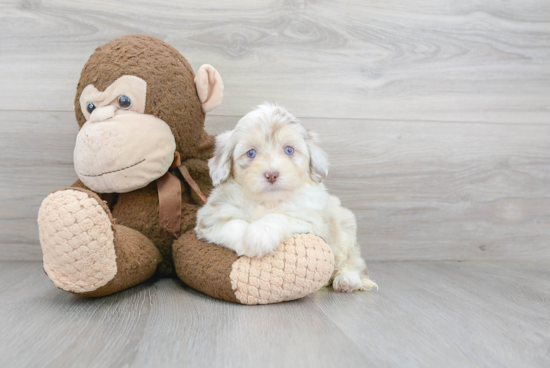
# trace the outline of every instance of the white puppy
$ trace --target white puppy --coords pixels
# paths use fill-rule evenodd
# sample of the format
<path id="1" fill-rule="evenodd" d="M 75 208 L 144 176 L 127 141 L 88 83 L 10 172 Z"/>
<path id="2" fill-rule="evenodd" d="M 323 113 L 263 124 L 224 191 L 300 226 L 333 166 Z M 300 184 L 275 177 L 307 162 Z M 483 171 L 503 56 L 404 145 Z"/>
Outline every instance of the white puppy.
<path id="1" fill-rule="evenodd" d="M 335 271 L 332 282 L 333 288 L 338 291 L 371 290 L 376 284 L 368 278 L 365 264 L 356 240 L 356 219 L 351 211 L 342 207 L 338 198 L 328 194 L 323 182 L 328 173 L 328 159 L 318 145 L 316 134 L 305 129 L 294 116 L 281 107 L 265 103 L 243 117 L 234 129 L 217 136 L 214 157 L 209 160 L 210 175 L 216 188 L 211 193 L 205 206 L 198 211 L 196 231 L 199 238 L 233 249 L 237 254 L 252 257 L 261 257 L 275 250 L 284 239 L 295 233 L 310 233 L 320 236 L 330 245 L 335 256 Z"/>

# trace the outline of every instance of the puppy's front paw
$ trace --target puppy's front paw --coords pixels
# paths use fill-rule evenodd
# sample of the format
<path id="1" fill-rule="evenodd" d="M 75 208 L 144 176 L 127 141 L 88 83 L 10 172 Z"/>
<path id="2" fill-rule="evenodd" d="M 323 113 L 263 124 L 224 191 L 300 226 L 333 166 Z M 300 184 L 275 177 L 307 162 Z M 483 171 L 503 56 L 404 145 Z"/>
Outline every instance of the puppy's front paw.
<path id="1" fill-rule="evenodd" d="M 282 230 L 279 225 L 271 223 L 259 221 L 257 221 L 250 224 L 245 232 L 241 252 L 236 252 L 240 255 L 244 255 L 250 257 L 255 257 L 260 258 L 266 255 L 266 254 L 274 252 L 282 240 L 281 238 Z"/>
<path id="2" fill-rule="evenodd" d="M 378 288 L 377 284 L 371 280 L 364 277 L 362 278 L 360 273 L 354 272 L 344 272 L 336 276 L 332 283 L 334 291 L 349 293 L 358 290 L 362 290 L 369 291 L 374 287 Z"/>

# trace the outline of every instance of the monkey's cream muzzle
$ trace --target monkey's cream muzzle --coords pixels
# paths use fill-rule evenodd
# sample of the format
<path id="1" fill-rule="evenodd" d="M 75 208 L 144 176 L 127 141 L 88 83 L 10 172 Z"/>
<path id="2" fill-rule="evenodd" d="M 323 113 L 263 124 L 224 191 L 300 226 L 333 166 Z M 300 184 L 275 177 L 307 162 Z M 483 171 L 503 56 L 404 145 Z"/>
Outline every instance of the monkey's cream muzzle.
<path id="1" fill-rule="evenodd" d="M 81 109 L 87 120 L 77 135 L 74 157 L 75 169 L 81 181 L 92 190 L 102 193 L 124 193 L 144 187 L 165 174 L 173 162 L 176 146 L 175 139 L 168 125 L 162 120 L 150 115 L 144 114 L 146 94 L 146 83 L 143 79 L 133 76 L 123 76 L 115 81 L 102 93 L 91 84 L 84 89 L 80 98 Z M 118 103 L 121 96 L 129 97 L 131 106 L 123 107 Z M 91 112 L 87 110 L 90 104 L 95 105 Z"/>

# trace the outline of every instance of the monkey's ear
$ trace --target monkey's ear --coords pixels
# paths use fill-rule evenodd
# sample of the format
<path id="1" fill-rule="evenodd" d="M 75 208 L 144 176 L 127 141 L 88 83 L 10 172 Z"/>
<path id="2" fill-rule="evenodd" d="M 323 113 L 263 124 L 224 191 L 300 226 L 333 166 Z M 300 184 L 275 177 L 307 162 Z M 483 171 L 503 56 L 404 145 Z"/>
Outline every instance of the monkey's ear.
<path id="1" fill-rule="evenodd" d="M 310 130 L 307 131 L 308 137 L 306 141 L 308 149 L 310 156 L 310 175 L 313 180 L 317 182 L 323 182 L 328 174 L 329 164 L 327 156 L 325 152 L 319 147 L 318 142 L 318 137 L 316 133 Z"/>
<path id="2" fill-rule="evenodd" d="M 202 104 L 202 110 L 206 113 L 220 106 L 223 98 L 223 88 L 224 90 L 223 82 L 220 75 L 215 68 L 208 64 L 204 64 L 199 69 L 194 80 L 196 87 L 198 96 Z"/>
<path id="3" fill-rule="evenodd" d="M 234 148 L 230 138 L 232 131 L 227 131 L 216 136 L 215 151 L 213 157 L 208 162 L 210 174 L 214 186 L 218 186 L 223 183 L 228 179 L 231 172 L 232 158 L 232 152 Z"/>

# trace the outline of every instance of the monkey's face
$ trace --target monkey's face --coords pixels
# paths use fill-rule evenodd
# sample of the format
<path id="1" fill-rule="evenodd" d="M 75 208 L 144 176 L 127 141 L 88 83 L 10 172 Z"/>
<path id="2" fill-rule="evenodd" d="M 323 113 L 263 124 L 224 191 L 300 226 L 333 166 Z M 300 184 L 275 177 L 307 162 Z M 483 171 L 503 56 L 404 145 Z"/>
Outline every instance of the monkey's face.
<path id="1" fill-rule="evenodd" d="M 169 109 L 172 104 L 182 110 L 199 102 L 204 114 L 220 105 L 223 97 L 223 83 L 219 74 L 212 66 L 206 64 L 200 67 L 194 79 L 189 80 L 193 75 L 193 71 L 181 55 L 159 40 L 144 36 L 128 36 L 111 42 L 120 45 L 111 49 L 107 54 L 98 48 L 90 60 L 94 60 L 93 66 L 85 66 L 83 73 L 88 81 L 98 81 L 97 73 L 101 73 L 101 68 L 108 66 L 111 61 L 99 57 L 104 55 L 113 56 L 117 49 L 125 52 L 118 59 L 125 68 L 132 69 L 128 65 L 135 62 L 135 57 L 152 52 L 163 54 L 168 62 L 155 67 L 154 62 L 157 58 L 148 63 L 140 63 L 139 68 L 151 68 L 149 75 L 151 79 L 149 89 L 151 95 L 147 97 L 148 81 L 134 75 L 124 75 L 115 80 L 101 92 L 92 84 L 88 84 L 77 97 L 80 109 L 85 119 L 78 134 L 74 154 L 75 169 L 81 181 L 92 190 L 101 193 L 123 193 L 142 188 L 165 174 L 173 163 L 176 150 L 184 151 L 196 143 L 182 136 L 182 132 L 190 138 L 202 134 L 203 122 L 188 122 L 189 117 L 182 116 L 181 121 L 168 110 L 157 110 L 159 105 Z M 174 77 L 168 85 L 158 82 L 166 76 L 157 72 L 159 67 L 166 68 L 174 67 Z M 161 120 L 159 116 L 166 116 L 172 119 Z M 190 89 L 195 96 L 185 95 Z M 173 124 L 186 124 L 183 129 L 177 130 L 181 126 Z M 125 39 L 133 39 L 129 44 L 124 43 Z M 154 101 L 163 95 L 163 101 Z M 174 61 L 174 53 L 180 56 Z M 166 95 L 165 88 L 172 92 Z M 105 81 L 101 79 L 100 84 L 105 85 Z M 156 111 L 153 116 L 149 111 Z M 202 131 L 188 131 L 191 129 Z M 163 93 L 158 92 L 159 87 Z M 126 59 L 120 59 L 125 55 Z"/>
<path id="2" fill-rule="evenodd" d="M 123 76 L 115 81 L 101 93 L 92 85 L 88 85 L 83 91 L 80 97 L 80 106 L 86 120 L 77 136 L 74 154 L 75 169 L 81 181 L 92 190 L 102 193 L 123 193 L 142 188 L 165 174 L 174 160 L 176 145 L 175 139 L 170 128 L 163 120 L 151 115 L 144 114 L 146 101 L 147 83 L 141 78 L 134 76 Z"/>

